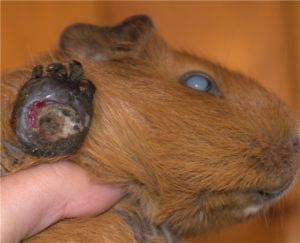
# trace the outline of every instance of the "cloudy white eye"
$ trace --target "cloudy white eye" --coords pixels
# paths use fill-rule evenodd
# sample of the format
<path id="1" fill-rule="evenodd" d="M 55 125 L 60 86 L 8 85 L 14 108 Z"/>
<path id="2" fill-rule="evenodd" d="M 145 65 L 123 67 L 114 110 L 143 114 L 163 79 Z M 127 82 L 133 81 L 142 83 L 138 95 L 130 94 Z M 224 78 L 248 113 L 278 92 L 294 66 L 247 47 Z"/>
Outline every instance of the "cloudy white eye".
<path id="1" fill-rule="evenodd" d="M 195 90 L 198 91 L 209 93 L 210 95 L 217 96 L 222 96 L 222 94 L 219 90 L 214 81 L 207 75 L 203 73 L 199 72 L 189 72 L 185 74 L 180 78 L 180 83 L 187 87 Z"/>
<path id="2" fill-rule="evenodd" d="M 209 90 L 210 86 L 211 88 L 211 83 L 209 79 L 203 75 L 195 74 L 197 75 L 192 75 L 188 76 L 185 80 L 185 86 L 196 90 L 205 91 Z"/>

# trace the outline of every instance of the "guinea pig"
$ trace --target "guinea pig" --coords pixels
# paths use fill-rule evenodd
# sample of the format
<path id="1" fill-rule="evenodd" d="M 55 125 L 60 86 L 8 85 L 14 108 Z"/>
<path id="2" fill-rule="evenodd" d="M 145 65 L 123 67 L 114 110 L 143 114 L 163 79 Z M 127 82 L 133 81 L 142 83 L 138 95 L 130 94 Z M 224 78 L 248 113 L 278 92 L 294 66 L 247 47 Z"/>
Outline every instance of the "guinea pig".
<path id="1" fill-rule="evenodd" d="M 151 20 L 146 16 L 133 16 L 114 26 L 99 26 L 81 23 L 68 26 L 61 35 L 58 49 L 41 57 L 26 68 L 2 75 L 2 165 L 11 173 L 42 162 L 54 162 L 65 157 L 85 168 L 104 182 L 116 184 L 126 189 L 128 195 L 109 212 L 94 218 L 62 221 L 27 241 L 32 242 L 175 242 L 185 237 L 199 234 L 243 221 L 249 216 L 267 207 L 286 192 L 296 177 L 300 162 L 300 123 L 296 116 L 274 95 L 247 76 L 186 52 L 171 49 L 157 32 Z M 21 88 L 31 77 L 32 69 L 37 65 L 50 66 L 54 63 L 64 66 L 71 60 L 77 60 L 82 66 L 84 80 L 89 80 L 95 87 L 93 95 L 93 115 L 87 135 L 75 152 L 33 153 L 24 148 L 16 136 L 16 126 L 13 120 L 19 117 L 13 110 Z"/>

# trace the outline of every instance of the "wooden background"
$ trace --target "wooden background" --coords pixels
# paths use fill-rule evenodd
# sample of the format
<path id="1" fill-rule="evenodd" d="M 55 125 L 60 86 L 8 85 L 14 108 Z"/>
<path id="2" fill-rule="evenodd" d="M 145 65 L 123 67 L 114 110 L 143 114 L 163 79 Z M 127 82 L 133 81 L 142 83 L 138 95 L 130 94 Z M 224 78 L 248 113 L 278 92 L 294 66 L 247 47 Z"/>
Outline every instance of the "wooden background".
<path id="1" fill-rule="evenodd" d="M 2 70 L 18 68 L 40 53 L 55 48 L 59 34 L 67 25 L 76 22 L 87 22 L 99 24 L 110 24 L 115 23 L 130 15 L 137 14 L 146 14 L 152 17 L 157 28 L 170 45 L 177 48 L 182 48 L 217 61 L 233 69 L 239 70 L 255 78 L 263 85 L 283 99 L 290 107 L 300 115 L 300 2 L 94 2 L 2 2 L 1 17 L 1 54 Z M 300 242 L 300 191 L 295 186 L 286 198 L 284 203 L 280 204 L 273 216 L 263 216 L 254 218 L 243 224 L 229 228 L 217 233 L 212 233 L 193 240 L 193 242 L 217 243 L 254 243 L 293 243 Z"/>

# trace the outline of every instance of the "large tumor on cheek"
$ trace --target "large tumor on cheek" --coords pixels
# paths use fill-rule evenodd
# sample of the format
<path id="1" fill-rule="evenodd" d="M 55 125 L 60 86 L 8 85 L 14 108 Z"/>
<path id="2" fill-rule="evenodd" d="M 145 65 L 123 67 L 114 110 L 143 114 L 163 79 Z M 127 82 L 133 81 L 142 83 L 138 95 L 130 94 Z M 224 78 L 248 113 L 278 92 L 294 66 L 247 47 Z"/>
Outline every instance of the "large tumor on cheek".
<path id="1" fill-rule="evenodd" d="M 73 60 L 70 64 L 70 75 L 68 75 L 65 66 L 59 63 L 50 64 L 47 69 L 48 73 L 46 76 L 42 76 L 42 67 L 38 66 L 33 69 L 32 78 L 23 85 L 13 108 L 12 123 L 15 133 L 17 142 L 25 152 L 37 156 L 52 156 L 68 154 L 77 150 L 83 141 L 87 133 L 91 122 L 92 114 L 92 105 L 95 88 L 91 81 L 82 79 L 83 72 L 81 64 Z"/>

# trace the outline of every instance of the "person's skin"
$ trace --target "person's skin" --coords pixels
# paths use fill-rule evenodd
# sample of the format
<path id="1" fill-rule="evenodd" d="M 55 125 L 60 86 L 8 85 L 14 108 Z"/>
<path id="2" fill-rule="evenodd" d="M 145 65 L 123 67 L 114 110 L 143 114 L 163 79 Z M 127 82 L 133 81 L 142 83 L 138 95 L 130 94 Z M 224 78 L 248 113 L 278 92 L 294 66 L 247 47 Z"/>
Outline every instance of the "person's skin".
<path id="1" fill-rule="evenodd" d="M 0 242 L 11 243 L 18 242 L 31 236 L 37 233 L 58 221 L 65 218 L 82 217 L 94 216 L 104 212 L 121 199 L 124 193 L 120 188 L 110 185 L 99 184 L 85 171 L 77 165 L 65 161 L 52 164 L 44 164 L 10 175 L 1 178 L 1 237 Z"/>

